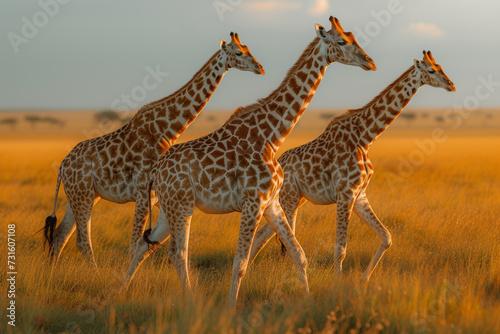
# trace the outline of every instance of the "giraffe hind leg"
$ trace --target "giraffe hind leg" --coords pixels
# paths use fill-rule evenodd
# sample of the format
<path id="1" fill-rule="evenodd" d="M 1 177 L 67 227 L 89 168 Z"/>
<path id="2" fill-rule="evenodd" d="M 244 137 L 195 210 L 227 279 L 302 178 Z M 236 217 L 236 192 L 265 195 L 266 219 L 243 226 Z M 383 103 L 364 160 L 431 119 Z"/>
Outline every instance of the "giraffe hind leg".
<path id="1" fill-rule="evenodd" d="M 161 244 L 163 244 L 169 238 L 170 232 L 169 226 L 165 215 L 163 210 L 161 208 L 157 222 L 152 229 L 151 233 L 149 236 L 150 240 L 155 244 L 151 247 L 143 238 L 139 238 L 136 244 L 136 250 L 130 265 L 127 271 L 125 279 L 122 284 L 121 290 L 127 289 L 137 270 L 140 265 L 146 258 L 157 250 Z"/>
<path id="2" fill-rule="evenodd" d="M 75 230 L 76 227 L 74 215 L 68 201 L 66 209 L 66 212 L 58 227 L 55 230 L 53 240 L 53 251 L 51 254 L 51 259 L 54 264 L 56 263 L 64 247 L 71 236 Z"/>
<path id="3" fill-rule="evenodd" d="M 71 184 L 66 187 L 66 191 L 67 199 L 70 205 L 75 218 L 77 235 L 76 236 L 76 245 L 78 249 L 87 261 L 95 267 L 97 268 L 91 242 L 91 214 L 93 206 L 101 198 L 95 194 L 91 173 L 81 178 L 77 184 Z"/>
<path id="4" fill-rule="evenodd" d="M 296 239 L 291 228 L 288 224 L 284 213 L 279 203 L 277 201 L 271 204 L 264 212 L 264 215 L 285 245 L 289 254 L 294 262 L 296 269 L 299 274 L 299 279 L 306 294 L 309 294 L 309 290 L 306 270 L 307 266 L 307 262 L 304 251 Z"/>
<path id="5" fill-rule="evenodd" d="M 293 196 L 288 196 L 288 198 L 280 198 L 280 203 L 286 216 L 287 222 L 292 230 L 293 234 L 295 235 L 296 224 L 296 220 L 298 208 L 306 202 L 305 198 L 301 198 L 298 193 L 298 189 L 295 187 L 295 192 Z M 279 239 L 278 239 L 281 245 L 282 256 L 286 255 L 287 250 L 283 242 Z"/>
<path id="6" fill-rule="evenodd" d="M 256 232 L 255 236 L 250 255 L 250 259 L 249 262 L 251 265 L 255 259 L 260 252 L 266 245 L 269 241 L 275 234 L 275 232 L 269 223 L 266 223 L 263 227 Z"/>
<path id="7" fill-rule="evenodd" d="M 76 217 L 76 230 L 77 232 L 76 245 L 81 254 L 84 256 L 85 260 L 95 267 L 97 267 L 94 256 L 91 240 L 91 216 L 92 204 L 85 207 L 80 208 Z"/>
<path id="8" fill-rule="evenodd" d="M 293 197 L 288 195 L 292 193 L 285 185 L 280 191 L 280 204 L 284 212 L 291 229 L 294 234 L 295 232 L 297 211 L 300 206 L 304 204 L 306 200 L 298 196 L 298 189 L 294 188 Z M 250 264 L 254 261 L 256 257 L 269 241 L 275 234 L 275 232 L 269 223 L 257 231 L 250 255 Z M 282 256 L 286 256 L 286 246 L 279 237 L 278 240 L 281 246 Z"/>
<path id="9" fill-rule="evenodd" d="M 251 248 L 258 223 L 261 220 L 263 208 L 260 206 L 248 204 L 244 206 L 241 215 L 238 242 L 233 264 L 231 285 L 228 300 L 228 308 L 233 309 L 235 308 L 241 282 L 246 273 L 247 268 L 249 261 Z"/>

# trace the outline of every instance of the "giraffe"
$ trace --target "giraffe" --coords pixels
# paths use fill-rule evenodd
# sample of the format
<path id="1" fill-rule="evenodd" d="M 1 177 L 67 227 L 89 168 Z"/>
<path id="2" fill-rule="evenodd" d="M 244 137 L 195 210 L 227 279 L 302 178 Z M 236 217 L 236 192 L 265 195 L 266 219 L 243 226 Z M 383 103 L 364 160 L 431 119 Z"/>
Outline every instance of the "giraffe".
<path id="1" fill-rule="evenodd" d="M 335 256 L 335 273 L 340 274 L 346 253 L 346 248 L 348 224 L 352 211 L 378 234 L 381 240 L 380 245 L 362 277 L 362 282 L 366 283 L 386 250 L 392 243 L 391 235 L 375 214 L 366 195 L 366 190 L 374 171 L 372 164 L 368 156 L 368 151 L 373 143 L 402 111 L 420 87 L 426 84 L 455 92 L 454 85 L 434 59 L 431 53 L 424 51 L 423 61 L 415 60 L 413 65 L 365 106 L 348 112 L 333 119 L 324 132 L 314 140 L 301 146 L 286 151 L 278 160 L 283 169 L 284 179 L 279 200 L 294 233 L 298 208 L 309 201 L 317 205 L 337 204 L 337 217 L 336 238 L 334 250 Z M 274 234 L 273 229 L 267 224 L 257 232 L 251 254 L 250 263 Z"/>
<path id="2" fill-rule="evenodd" d="M 260 219 L 265 216 L 288 248 L 305 292 L 309 291 L 306 273 L 306 259 L 287 222 L 278 200 L 278 194 L 282 181 L 282 170 L 275 157 L 276 152 L 305 110 L 320 83 L 327 66 L 336 61 L 344 64 L 358 66 L 366 70 L 376 70 L 375 64 L 357 43 L 353 35 L 344 31 L 336 18 L 329 17 L 333 28 L 329 31 L 316 24 L 316 36 L 289 71 L 279 87 L 268 96 L 249 106 L 238 108 L 223 126 L 214 132 L 198 139 L 173 146 L 155 165 L 150 175 L 150 188 L 154 185 L 161 207 L 160 217 L 151 232 L 138 241 L 136 253 L 128 270 L 122 288 L 126 288 L 141 262 L 171 235 L 169 257 L 174 264 L 186 294 L 191 292 L 187 261 L 189 232 L 192 214 L 195 207 L 206 213 L 219 213 L 241 212 L 239 237 L 232 272 L 232 280 L 228 301 L 229 309 L 235 307 L 241 280 L 245 274 L 252 242 Z"/>
<path id="3" fill-rule="evenodd" d="M 141 237 L 148 213 L 147 177 L 152 166 L 158 159 L 177 139 L 180 135 L 194 120 L 203 109 L 227 71 L 232 68 L 261 74 L 265 73 L 264 69 L 252 55 L 247 45 L 242 45 L 238 34 L 231 32 L 231 43 L 221 40 L 220 48 L 184 86 L 169 96 L 142 107 L 130 121 L 120 129 L 106 135 L 81 142 L 75 146 L 62 162 L 59 169 L 53 213 L 46 219 L 45 238 L 49 245 L 49 255 L 55 263 L 72 233 L 77 230 L 77 247 L 86 259 L 96 265 L 90 239 L 90 223 L 92 207 L 102 198 L 117 203 L 136 202 L 129 255 L 132 258 L 137 240 Z M 54 231 L 57 220 L 55 215 L 59 185 L 63 182 L 67 200 L 66 213 L 58 228 Z"/>

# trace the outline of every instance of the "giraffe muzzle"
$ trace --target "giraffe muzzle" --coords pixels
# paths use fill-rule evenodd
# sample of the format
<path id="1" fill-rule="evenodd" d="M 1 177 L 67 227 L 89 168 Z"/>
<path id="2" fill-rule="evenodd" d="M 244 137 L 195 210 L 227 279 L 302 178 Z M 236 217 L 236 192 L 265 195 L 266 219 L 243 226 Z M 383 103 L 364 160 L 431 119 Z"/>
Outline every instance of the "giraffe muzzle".
<path id="1" fill-rule="evenodd" d="M 371 57 L 367 56 L 365 56 L 365 60 L 367 63 L 365 68 L 363 69 L 367 70 L 371 70 L 376 71 L 377 69 L 375 63 Z"/>
<path id="2" fill-rule="evenodd" d="M 265 71 L 263 67 L 261 67 L 263 66 L 259 64 L 257 69 L 256 69 L 255 73 L 258 74 L 264 75 L 265 73 Z"/>
<path id="3" fill-rule="evenodd" d="M 451 92 L 455 92 L 456 90 L 455 86 L 453 82 L 449 81 L 449 85 L 450 86 L 446 87 L 446 90 Z"/>

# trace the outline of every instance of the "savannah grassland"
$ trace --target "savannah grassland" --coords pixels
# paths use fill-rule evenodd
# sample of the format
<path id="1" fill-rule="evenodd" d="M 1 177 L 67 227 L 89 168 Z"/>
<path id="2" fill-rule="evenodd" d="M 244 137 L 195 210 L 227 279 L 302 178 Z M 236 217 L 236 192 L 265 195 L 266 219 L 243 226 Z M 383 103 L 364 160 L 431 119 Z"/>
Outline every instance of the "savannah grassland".
<path id="1" fill-rule="evenodd" d="M 6 240 L 7 224 L 16 224 L 17 255 L 16 312 L 16 327 L 7 326 L 5 314 L 7 305 L 6 256 L 2 255 L 1 271 L 2 317 L 0 333 L 303 333 L 319 332 L 330 333 L 500 333 L 500 156 L 500 116 L 496 110 L 488 122 L 472 117 L 456 130 L 451 129 L 449 124 L 421 118 L 413 122 L 400 118 L 375 144 L 369 153 L 376 171 L 368 191 L 372 207 L 393 235 L 393 245 L 386 253 L 367 287 L 360 286 L 360 276 L 378 247 L 379 240 L 375 233 L 355 216 L 350 221 L 347 255 L 342 276 L 336 278 L 332 272 L 336 213 L 335 206 L 315 206 L 308 204 L 298 212 L 297 236 L 309 260 L 308 274 L 311 296 L 306 298 L 302 293 L 290 259 L 281 259 L 278 243 L 273 239 L 249 269 L 243 280 L 236 315 L 225 308 L 230 283 L 232 262 L 237 240 L 239 215 L 206 215 L 195 211 L 190 240 L 190 265 L 196 302 L 184 301 L 178 276 L 167 258 L 167 248 L 163 247 L 142 264 L 128 292 L 116 295 L 119 279 L 128 266 L 127 252 L 134 204 L 117 205 L 102 200 L 93 210 L 92 239 L 99 270 L 94 270 L 84 263 L 75 246 L 75 235 L 70 239 L 58 266 L 51 273 L 40 233 L 35 235 L 52 209 L 58 164 L 75 144 L 86 137 L 81 130 L 97 128 L 87 113 L 64 114 L 68 121 L 64 128 L 41 124 L 32 129 L 29 125 L 3 126 L 0 130 L 0 212 L 2 224 L 1 253 L 7 254 Z M 312 139 L 326 127 L 327 120 L 320 114 L 307 113 L 287 140 L 282 151 Z M 228 114 L 206 113 L 181 137 L 182 141 L 195 138 L 217 127 Z M 445 137 L 424 153 L 415 141 L 428 142 L 435 127 L 443 128 Z M 57 213 L 60 222 L 64 213 L 66 198 L 61 190 Z"/>

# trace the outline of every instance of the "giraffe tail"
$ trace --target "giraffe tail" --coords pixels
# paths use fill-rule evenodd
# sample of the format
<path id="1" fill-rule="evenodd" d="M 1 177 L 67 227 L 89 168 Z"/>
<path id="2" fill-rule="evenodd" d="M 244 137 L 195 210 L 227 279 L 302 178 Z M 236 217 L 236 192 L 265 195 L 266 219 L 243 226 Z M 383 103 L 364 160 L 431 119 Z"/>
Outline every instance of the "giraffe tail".
<path id="1" fill-rule="evenodd" d="M 51 255 L 53 250 L 54 242 L 54 232 L 57 222 L 56 213 L 55 215 L 56 210 L 58 194 L 61 182 L 62 174 L 62 163 L 59 169 L 57 182 L 55 194 L 54 205 L 53 211 L 51 215 L 47 217 L 45 221 L 45 225 L 43 229 L 44 233 L 44 247 L 47 243 L 49 247 L 49 255 Z"/>
<path id="2" fill-rule="evenodd" d="M 143 238 L 146 243 L 147 243 L 149 249 L 149 245 L 154 245 L 159 243 L 156 241 L 150 241 L 149 237 L 152 231 L 151 225 L 152 227 L 152 216 L 151 193 L 154 181 L 153 177 L 149 183 L 148 192 L 148 203 L 149 223 L 149 227 L 148 229 L 144 231 Z"/>
<path id="3" fill-rule="evenodd" d="M 285 246 L 279 237 L 276 234 L 276 241 L 280 244 L 281 248 L 281 256 L 284 257 L 286 256 L 287 250 Z"/>

